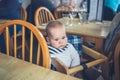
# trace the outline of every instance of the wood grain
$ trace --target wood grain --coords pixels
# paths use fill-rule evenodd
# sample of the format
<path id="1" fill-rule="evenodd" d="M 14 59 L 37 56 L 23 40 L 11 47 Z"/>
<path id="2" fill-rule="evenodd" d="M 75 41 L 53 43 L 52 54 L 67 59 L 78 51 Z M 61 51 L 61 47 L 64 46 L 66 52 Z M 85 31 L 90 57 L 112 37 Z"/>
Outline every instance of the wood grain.
<path id="1" fill-rule="evenodd" d="M 81 79 L 76 78 L 63 74 L 62 74 L 58 72 L 53 71 L 40 66 L 35 65 L 24 61 L 10 56 L 8 56 L 4 54 L 0 53 L 0 80 L 83 80 Z"/>

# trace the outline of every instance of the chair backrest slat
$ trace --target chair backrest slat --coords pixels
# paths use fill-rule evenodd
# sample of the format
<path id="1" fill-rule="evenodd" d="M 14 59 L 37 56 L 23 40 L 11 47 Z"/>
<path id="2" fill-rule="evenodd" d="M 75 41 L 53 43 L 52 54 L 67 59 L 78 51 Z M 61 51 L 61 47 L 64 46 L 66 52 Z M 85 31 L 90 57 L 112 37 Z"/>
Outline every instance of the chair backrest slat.
<path id="1" fill-rule="evenodd" d="M 49 21 L 50 15 L 47 15 L 47 12 L 45 12 L 45 18 L 46 20 L 44 21 L 48 22 Z M 45 10 L 44 9 L 44 11 L 45 11 Z M 48 18 L 47 19 L 47 17 L 48 17 Z"/>
<path id="2" fill-rule="evenodd" d="M 6 51 L 8 56 L 9 54 L 9 34 L 8 27 L 6 27 L 6 34 L 5 32 L 6 38 L 5 36 L 6 42 Z"/>
<path id="3" fill-rule="evenodd" d="M 37 55 L 37 64 L 39 64 L 40 60 L 39 61 L 40 55 L 40 44 L 38 44 L 38 48 Z"/>
<path id="4" fill-rule="evenodd" d="M 16 38 L 16 25 L 14 25 L 14 56 L 17 57 L 17 53 L 16 48 L 17 45 L 15 44 L 17 43 Z"/>
<path id="5" fill-rule="evenodd" d="M 41 17 L 40 19 L 41 21 L 42 24 L 44 22 L 44 18 L 43 14 L 44 14 L 42 11 L 42 9 L 40 13 Z M 41 20 L 41 18 L 42 18 L 42 19 Z"/>
<path id="6" fill-rule="evenodd" d="M 22 26 L 22 59 L 25 60 L 25 28 L 26 27 Z"/>
<path id="7" fill-rule="evenodd" d="M 32 58 L 33 46 L 33 33 L 31 31 L 30 36 L 30 61 L 32 64 Z"/>
<path id="8" fill-rule="evenodd" d="M 38 18 L 38 24 L 41 24 L 42 22 L 42 20 L 40 20 L 41 16 L 42 15 L 39 15 Z M 38 13 L 40 14 L 40 12 Z"/>

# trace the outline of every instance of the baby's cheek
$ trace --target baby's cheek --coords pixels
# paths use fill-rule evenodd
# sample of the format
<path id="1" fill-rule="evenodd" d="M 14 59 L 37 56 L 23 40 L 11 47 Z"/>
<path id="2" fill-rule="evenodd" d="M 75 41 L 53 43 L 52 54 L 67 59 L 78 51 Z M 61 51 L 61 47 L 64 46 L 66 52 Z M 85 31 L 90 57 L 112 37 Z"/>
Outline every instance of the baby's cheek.
<path id="1" fill-rule="evenodd" d="M 67 38 L 65 42 L 67 43 Z"/>
<path id="2" fill-rule="evenodd" d="M 60 47 L 59 46 L 58 42 L 57 44 L 56 42 L 53 46 L 56 48 Z"/>

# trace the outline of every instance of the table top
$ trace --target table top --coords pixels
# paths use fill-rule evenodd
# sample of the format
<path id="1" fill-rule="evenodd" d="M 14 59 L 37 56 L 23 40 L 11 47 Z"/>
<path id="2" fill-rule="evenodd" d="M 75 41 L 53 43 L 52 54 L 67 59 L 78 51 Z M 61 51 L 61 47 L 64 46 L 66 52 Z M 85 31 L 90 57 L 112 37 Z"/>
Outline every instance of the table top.
<path id="1" fill-rule="evenodd" d="M 47 69 L 43 67 L 33 64 L 32 64 L 28 62 L 26 62 L 22 60 L 9 56 L 8 56 L 4 54 L 0 53 L 0 80 L 83 80 L 81 79 L 77 79 L 79 78 L 72 77 L 68 75 L 63 74 L 58 72 L 53 71 L 49 69 Z"/>
<path id="2" fill-rule="evenodd" d="M 75 34 L 79 35 L 88 36 L 94 37 L 101 38 L 105 39 L 108 35 L 110 31 L 110 22 L 99 23 L 91 22 L 84 24 L 86 23 L 82 24 L 79 24 L 79 20 L 77 19 L 73 20 L 75 21 L 72 26 L 68 25 L 66 27 L 66 32 L 70 34 Z M 43 26 L 37 26 L 37 28 L 41 30 L 45 30 L 45 25 L 41 25 Z M 57 20 L 61 22 L 64 24 L 65 20 L 62 18 Z"/>

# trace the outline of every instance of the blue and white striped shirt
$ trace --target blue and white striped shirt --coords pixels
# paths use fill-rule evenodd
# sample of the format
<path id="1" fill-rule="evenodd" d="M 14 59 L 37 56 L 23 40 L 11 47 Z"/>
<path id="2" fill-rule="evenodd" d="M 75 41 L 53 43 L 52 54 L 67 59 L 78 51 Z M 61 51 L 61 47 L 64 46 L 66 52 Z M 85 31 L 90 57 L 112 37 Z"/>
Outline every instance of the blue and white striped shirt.
<path id="1" fill-rule="evenodd" d="M 57 49 L 59 48 L 55 48 L 50 45 L 48 45 L 49 51 L 50 51 L 50 55 L 51 57 L 55 57 L 59 59 L 61 61 L 68 67 L 73 67 L 79 65 L 80 65 L 80 60 L 79 55 L 75 49 L 72 45 L 73 44 L 67 43 L 67 45 L 63 48 Z"/>

